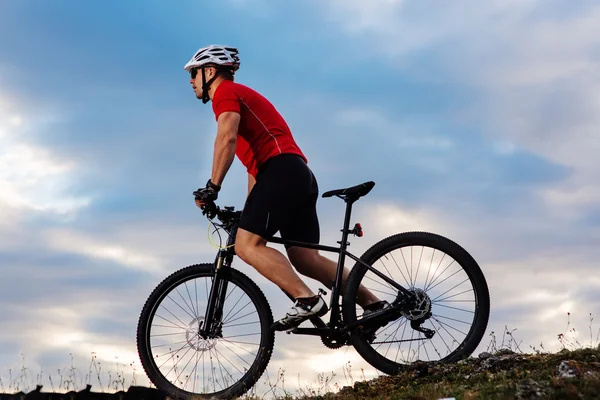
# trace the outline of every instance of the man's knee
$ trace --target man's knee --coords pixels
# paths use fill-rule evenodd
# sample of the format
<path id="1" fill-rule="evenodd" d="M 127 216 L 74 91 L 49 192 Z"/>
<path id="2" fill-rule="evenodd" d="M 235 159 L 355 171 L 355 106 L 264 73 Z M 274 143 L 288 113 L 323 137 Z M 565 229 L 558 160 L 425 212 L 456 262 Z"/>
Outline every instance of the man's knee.
<path id="1" fill-rule="evenodd" d="M 265 240 L 260 237 L 260 236 L 246 230 L 239 228 L 236 235 L 235 246 L 235 251 L 237 256 L 247 263 L 250 263 L 252 258 L 252 254 L 258 246 L 265 246 Z"/>

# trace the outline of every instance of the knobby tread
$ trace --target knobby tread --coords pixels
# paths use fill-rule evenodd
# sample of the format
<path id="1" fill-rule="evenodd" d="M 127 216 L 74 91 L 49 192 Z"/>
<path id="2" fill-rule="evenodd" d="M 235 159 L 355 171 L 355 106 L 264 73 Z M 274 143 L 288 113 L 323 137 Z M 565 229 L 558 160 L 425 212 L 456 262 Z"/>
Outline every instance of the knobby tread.
<path id="1" fill-rule="evenodd" d="M 461 246 L 450 239 L 438 234 L 420 231 L 412 231 L 391 235 L 379 241 L 364 252 L 360 259 L 370 265 L 383 255 L 395 249 L 409 245 L 419 245 L 428 246 L 443 251 L 457 261 L 470 278 L 474 288 L 477 305 L 477 317 L 465 339 L 457 349 L 440 361 L 449 363 L 459 361 L 471 355 L 483 338 L 489 320 L 490 304 L 489 290 L 484 275 L 475 259 Z M 351 333 L 351 344 L 365 360 L 374 367 L 387 374 L 395 374 L 405 369 L 407 365 L 393 362 L 383 357 L 372 348 L 363 335 L 356 333 Z M 353 267 L 348 276 L 346 293 L 343 298 L 343 312 L 346 323 L 351 323 L 357 321 L 355 301 L 357 290 L 367 269 L 361 264 L 357 262 Z"/>
<path id="2" fill-rule="evenodd" d="M 264 335 L 261 339 L 261 345 L 258 351 L 260 355 L 256 358 L 247 373 L 236 383 L 230 387 L 218 392 L 203 394 L 191 393 L 178 388 L 165 379 L 157 368 L 148 350 L 147 336 L 148 322 L 152 312 L 171 289 L 180 284 L 195 277 L 212 277 L 213 264 L 207 263 L 190 265 L 172 273 L 156 286 L 144 304 L 138 323 L 136 340 L 138 351 L 142 365 L 148 377 L 157 388 L 169 394 L 172 399 L 227 399 L 241 396 L 253 387 L 264 372 L 271 358 L 274 346 L 275 334 L 270 328 L 273 322 L 272 310 L 263 292 L 247 275 L 229 266 L 225 277 L 229 282 L 233 282 L 247 294 L 255 304 L 261 320 L 261 330 Z"/>

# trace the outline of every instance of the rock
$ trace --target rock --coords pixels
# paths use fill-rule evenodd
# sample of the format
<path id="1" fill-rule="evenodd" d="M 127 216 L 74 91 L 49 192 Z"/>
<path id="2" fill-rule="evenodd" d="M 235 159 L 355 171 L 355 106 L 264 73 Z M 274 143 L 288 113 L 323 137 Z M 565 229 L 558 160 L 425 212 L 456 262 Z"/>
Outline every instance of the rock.
<path id="1" fill-rule="evenodd" d="M 488 352 L 483 352 L 478 355 L 478 357 L 481 359 L 486 359 L 492 357 L 492 354 Z"/>
<path id="2" fill-rule="evenodd" d="M 573 360 L 562 360 L 558 367 L 558 376 L 563 379 L 567 379 L 581 376 L 583 371 L 579 366 L 577 362 Z"/>
<path id="3" fill-rule="evenodd" d="M 513 355 L 518 354 L 513 351 L 513 350 L 507 348 L 503 348 L 499 350 L 496 353 L 497 356 L 508 355 Z"/>
<path id="4" fill-rule="evenodd" d="M 527 357 L 516 353 L 509 354 L 500 356 L 493 356 L 484 359 L 480 366 L 475 371 L 484 371 L 488 370 L 492 372 L 497 372 L 503 370 L 508 370 L 514 367 L 516 363 Z"/>

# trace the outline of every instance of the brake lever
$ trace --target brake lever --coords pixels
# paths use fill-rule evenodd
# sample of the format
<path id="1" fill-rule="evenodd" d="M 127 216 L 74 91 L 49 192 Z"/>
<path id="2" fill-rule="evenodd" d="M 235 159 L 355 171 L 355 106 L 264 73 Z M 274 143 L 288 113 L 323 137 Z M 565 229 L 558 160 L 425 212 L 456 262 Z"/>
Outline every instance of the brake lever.
<path id="1" fill-rule="evenodd" d="M 202 209 L 202 214 L 207 216 L 210 220 L 214 219 L 218 212 L 218 207 L 213 203 L 206 203 Z"/>

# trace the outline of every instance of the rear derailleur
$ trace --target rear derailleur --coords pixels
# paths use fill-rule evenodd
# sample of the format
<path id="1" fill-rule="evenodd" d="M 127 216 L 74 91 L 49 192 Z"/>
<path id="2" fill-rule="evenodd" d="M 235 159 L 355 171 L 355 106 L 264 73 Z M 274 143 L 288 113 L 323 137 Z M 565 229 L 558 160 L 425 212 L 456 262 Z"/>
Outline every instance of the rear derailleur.
<path id="1" fill-rule="evenodd" d="M 363 333 L 370 344 L 376 339 L 375 332 L 382 327 L 395 320 L 400 317 L 404 317 L 410 321 L 410 325 L 413 330 L 423 333 L 426 339 L 430 339 L 437 333 L 433 330 L 422 327 L 421 325 L 432 316 L 431 309 L 431 301 L 426 293 L 420 289 L 412 289 L 412 296 L 407 296 L 401 293 L 398 296 L 391 307 L 395 309 L 387 312 L 380 316 L 373 319 L 369 328 L 363 330 Z M 398 340 L 393 342 L 400 342 L 418 340 L 424 340 L 421 338 L 419 339 L 412 339 Z"/>
<path id="2" fill-rule="evenodd" d="M 412 329 L 417 331 L 423 333 L 427 339 L 431 339 L 435 334 L 435 331 L 430 329 L 421 327 L 421 326 L 425 321 L 431 317 L 431 313 L 428 313 L 426 316 L 420 319 L 416 320 L 411 320 L 411 327 Z"/>

